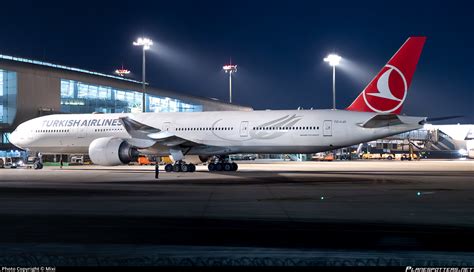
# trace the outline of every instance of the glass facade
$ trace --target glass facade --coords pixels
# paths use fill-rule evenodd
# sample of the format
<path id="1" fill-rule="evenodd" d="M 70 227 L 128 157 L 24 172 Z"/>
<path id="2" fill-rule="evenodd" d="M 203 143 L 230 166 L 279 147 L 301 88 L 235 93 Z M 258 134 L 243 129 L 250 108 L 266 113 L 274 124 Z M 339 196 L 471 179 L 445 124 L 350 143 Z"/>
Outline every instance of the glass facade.
<path id="1" fill-rule="evenodd" d="M 6 124 L 10 125 L 12 124 L 16 114 L 16 109 L 17 87 L 17 73 L 12 71 L 2 70 L 0 68 L 0 124 Z"/>
<path id="2" fill-rule="evenodd" d="M 142 112 L 142 93 L 130 90 L 117 89 L 107 86 L 102 86 L 85 83 L 72 80 L 61 79 L 61 111 L 72 113 L 90 113 L 94 112 L 111 113 L 131 113 Z M 190 111 L 202 111 L 202 105 L 189 104 L 177 99 L 166 97 L 155 96 L 146 94 L 146 112 L 167 112 Z"/>
<path id="3" fill-rule="evenodd" d="M 156 96 L 146 94 L 146 111 L 149 112 L 198 112 L 203 110 L 202 105 L 192 104 L 186 103 L 178 99 L 171 98 L 167 97 Z"/>
<path id="4" fill-rule="evenodd" d="M 0 143 L 7 144 L 9 143 L 9 138 L 11 134 L 11 133 L 6 132 L 4 133 L 0 133 L 1 142 Z"/>

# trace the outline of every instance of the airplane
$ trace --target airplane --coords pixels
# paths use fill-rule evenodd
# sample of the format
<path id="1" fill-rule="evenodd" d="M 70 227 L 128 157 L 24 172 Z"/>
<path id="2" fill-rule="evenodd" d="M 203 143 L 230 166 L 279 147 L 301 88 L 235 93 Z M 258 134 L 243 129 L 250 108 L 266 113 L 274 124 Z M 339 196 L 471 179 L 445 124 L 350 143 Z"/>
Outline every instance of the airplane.
<path id="1" fill-rule="evenodd" d="M 91 160 L 94 164 L 108 166 L 127 164 L 136 159 L 140 154 L 160 156 L 172 156 L 174 163 L 165 165 L 166 172 L 195 172 L 195 164 L 210 161 L 208 167 L 209 171 L 237 171 L 238 165 L 229 159 L 229 155 L 241 153 L 266 154 L 313 153 L 332 150 L 365 142 L 421 128 L 428 118 L 400 115 L 402 107 L 426 39 L 426 37 L 409 37 L 401 47 L 358 96 L 350 106 L 343 110 L 324 109 L 320 110 L 275 110 L 145 113 L 85 114 L 58 114 L 40 117 L 24 122 L 11 134 L 10 142 L 22 149 L 39 154 L 89 154 Z M 34 169 L 42 169 L 41 158 L 34 163 Z"/>

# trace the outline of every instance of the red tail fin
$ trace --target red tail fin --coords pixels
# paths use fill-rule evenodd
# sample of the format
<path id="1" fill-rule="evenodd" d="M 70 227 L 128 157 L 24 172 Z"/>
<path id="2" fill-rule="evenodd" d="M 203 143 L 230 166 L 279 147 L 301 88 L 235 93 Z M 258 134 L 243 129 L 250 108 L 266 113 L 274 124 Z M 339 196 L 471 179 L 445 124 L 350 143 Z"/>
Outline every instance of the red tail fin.
<path id="1" fill-rule="evenodd" d="M 351 111 L 360 111 L 386 113 L 400 114 L 404 102 L 414 73 L 426 39 L 426 37 L 410 37 L 380 71 L 377 75 L 366 87 L 363 91 L 347 109 Z"/>

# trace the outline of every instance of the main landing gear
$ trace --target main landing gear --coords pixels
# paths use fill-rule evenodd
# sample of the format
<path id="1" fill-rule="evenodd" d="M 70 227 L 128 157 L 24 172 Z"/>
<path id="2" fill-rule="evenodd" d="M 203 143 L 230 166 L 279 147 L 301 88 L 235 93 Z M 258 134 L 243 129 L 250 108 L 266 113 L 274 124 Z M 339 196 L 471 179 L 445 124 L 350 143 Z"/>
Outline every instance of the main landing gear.
<path id="1" fill-rule="evenodd" d="M 208 169 L 210 172 L 217 171 L 237 171 L 238 167 L 238 165 L 234 162 L 221 163 L 223 162 L 219 163 L 209 163 L 208 165 Z"/>
<path id="2" fill-rule="evenodd" d="M 165 171 L 168 172 L 195 172 L 196 168 L 197 167 L 193 164 L 186 164 L 186 163 L 182 161 L 178 161 L 180 162 L 176 162 L 173 166 L 173 164 L 167 164 L 165 167 Z"/>
<path id="3" fill-rule="evenodd" d="M 238 167 L 237 163 L 229 161 L 228 155 L 224 157 L 218 157 L 214 160 L 210 161 L 208 165 L 208 169 L 210 172 L 217 171 L 237 171 Z"/>

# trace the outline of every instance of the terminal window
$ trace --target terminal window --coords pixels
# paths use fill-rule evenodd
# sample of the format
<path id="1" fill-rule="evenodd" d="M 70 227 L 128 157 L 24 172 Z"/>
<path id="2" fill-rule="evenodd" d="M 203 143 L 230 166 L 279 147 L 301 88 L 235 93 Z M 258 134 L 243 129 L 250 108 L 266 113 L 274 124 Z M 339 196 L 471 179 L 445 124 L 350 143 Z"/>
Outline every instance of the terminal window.
<path id="1" fill-rule="evenodd" d="M 72 80 L 61 79 L 61 111 L 73 113 L 89 113 L 93 112 L 112 113 L 133 113 L 142 111 L 142 93 L 130 90 L 117 89 L 107 86 L 102 86 L 85 83 Z M 202 111 L 202 105 L 190 104 L 174 98 L 151 95 L 146 94 L 146 112 L 167 112 L 190 111 Z"/>
<path id="2" fill-rule="evenodd" d="M 1 133 L 1 141 L 2 139 L 1 143 L 6 144 L 10 143 L 9 142 L 9 137 L 11 133 Z"/>
<path id="3" fill-rule="evenodd" d="M 17 86 L 17 76 L 16 72 L 4 70 L 0 70 L 0 124 L 7 124 L 12 125 L 13 121 L 16 114 L 16 108 Z"/>
<path id="4" fill-rule="evenodd" d="M 150 95 L 146 94 L 146 106 L 147 112 L 198 112 L 202 111 L 202 105 L 186 103 L 180 100 L 167 97 L 163 97 Z"/>

